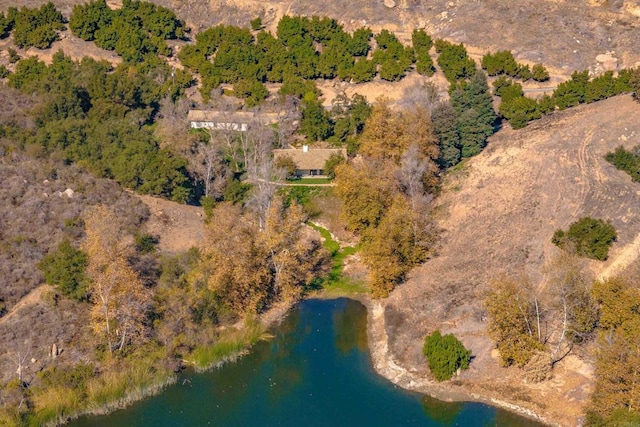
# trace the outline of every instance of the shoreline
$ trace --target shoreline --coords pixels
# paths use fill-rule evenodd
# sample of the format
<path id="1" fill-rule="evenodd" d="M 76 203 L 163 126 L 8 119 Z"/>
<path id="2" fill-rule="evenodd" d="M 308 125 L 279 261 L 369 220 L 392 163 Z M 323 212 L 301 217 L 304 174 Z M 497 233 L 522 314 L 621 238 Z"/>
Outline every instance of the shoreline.
<path id="1" fill-rule="evenodd" d="M 355 299 L 361 302 L 367 309 L 367 334 L 369 351 L 373 367 L 376 373 L 401 388 L 427 395 L 436 399 L 447 402 L 477 402 L 500 408 L 541 423 L 548 425 L 559 425 L 558 423 L 548 419 L 528 408 L 514 404 L 503 398 L 498 398 L 476 393 L 461 385 L 454 385 L 449 382 L 439 383 L 420 376 L 401 366 L 396 362 L 388 346 L 388 338 L 385 326 L 384 311 L 385 307 L 383 303 L 373 300 L 368 295 L 359 295 Z"/>
<path id="2" fill-rule="evenodd" d="M 438 383 L 416 374 L 396 363 L 388 347 L 388 338 L 385 327 L 384 304 L 372 299 L 367 294 L 344 294 L 322 291 L 313 293 L 302 299 L 312 299 L 327 300 L 341 298 L 346 298 L 358 301 L 367 308 L 367 340 L 372 366 L 377 374 L 403 389 L 426 395 L 445 402 L 478 402 L 502 409 L 547 425 L 559 425 L 529 409 L 512 403 L 502 398 L 493 397 L 470 391 L 464 386 L 454 385 L 449 382 Z M 124 397 L 97 408 L 93 408 L 70 415 L 63 420 L 59 419 L 50 425 L 59 425 L 60 421 L 65 424 L 84 416 L 105 415 L 132 405 L 138 402 L 161 393 L 166 387 L 176 383 L 177 375 L 173 374 L 145 388 L 133 390 Z M 260 322 L 266 332 L 283 321 L 295 304 L 279 304 L 261 315 Z M 249 346 L 238 352 L 229 355 L 201 370 L 193 369 L 196 374 L 219 368 L 229 363 L 234 363 L 249 353 L 253 346 Z"/>

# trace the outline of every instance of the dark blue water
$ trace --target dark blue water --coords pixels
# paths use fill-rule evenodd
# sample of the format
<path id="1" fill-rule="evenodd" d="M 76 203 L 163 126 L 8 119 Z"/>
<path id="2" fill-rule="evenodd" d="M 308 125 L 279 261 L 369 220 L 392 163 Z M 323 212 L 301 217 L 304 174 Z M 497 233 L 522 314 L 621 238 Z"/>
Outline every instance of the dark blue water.
<path id="1" fill-rule="evenodd" d="M 501 410 L 477 403 L 447 403 L 402 390 L 376 374 L 373 370 L 367 348 L 366 323 L 366 308 L 358 302 L 347 299 L 331 300 L 307 300 L 298 305 L 274 331 L 275 339 L 255 345 L 249 355 L 237 362 L 205 374 L 186 374 L 181 376 L 177 384 L 168 388 L 161 394 L 106 416 L 85 417 L 70 424 L 74 426 L 370 426 L 397 426 L 410 425 L 435 426 L 534 426 L 538 424 Z"/>

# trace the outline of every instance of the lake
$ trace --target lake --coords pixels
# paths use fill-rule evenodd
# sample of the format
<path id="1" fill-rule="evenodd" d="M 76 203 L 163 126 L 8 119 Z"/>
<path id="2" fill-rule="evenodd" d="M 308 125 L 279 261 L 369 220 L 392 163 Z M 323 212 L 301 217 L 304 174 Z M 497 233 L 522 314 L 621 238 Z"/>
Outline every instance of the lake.
<path id="1" fill-rule="evenodd" d="M 478 403 L 446 403 L 398 388 L 374 372 L 368 351 L 366 329 L 366 308 L 357 301 L 341 298 L 333 300 L 305 300 L 290 312 L 284 321 L 272 331 L 274 338 L 258 344 L 241 360 L 203 374 L 189 372 L 181 374 L 176 384 L 169 387 L 160 394 L 108 415 L 85 417 L 70 423 L 74 427 L 121 426 L 389 426 L 412 425 L 435 426 L 536 426 L 540 424 L 499 409 Z"/>

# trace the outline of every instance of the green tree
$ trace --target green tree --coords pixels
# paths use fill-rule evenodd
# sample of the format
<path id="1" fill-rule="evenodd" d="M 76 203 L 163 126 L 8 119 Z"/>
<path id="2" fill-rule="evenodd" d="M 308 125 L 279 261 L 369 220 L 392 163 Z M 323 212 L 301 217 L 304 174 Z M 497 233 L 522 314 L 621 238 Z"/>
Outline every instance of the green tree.
<path id="1" fill-rule="evenodd" d="M 415 60 L 412 48 L 405 48 L 392 32 L 383 29 L 379 34 L 375 36 L 378 47 L 373 55 L 373 59 L 379 66 L 379 74 L 382 79 L 390 81 L 397 81 L 404 77 L 405 72 L 409 69 Z"/>
<path id="2" fill-rule="evenodd" d="M 430 50 L 433 45 L 431 38 L 424 30 L 414 30 L 412 33 L 412 43 L 416 58 L 416 72 L 430 76 L 434 74 L 435 70 L 432 59 L 429 53 Z"/>
<path id="3" fill-rule="evenodd" d="M 541 82 L 547 81 L 551 78 L 550 77 L 549 73 L 543 64 L 538 63 L 533 66 L 531 70 L 532 79 L 536 81 Z"/>
<path id="4" fill-rule="evenodd" d="M 329 113 L 319 101 L 315 99 L 306 99 L 309 97 L 305 97 L 304 104 L 304 108 L 302 112 L 302 118 L 300 124 L 300 131 L 311 140 L 316 141 L 324 140 L 331 136 L 333 132 L 333 124 Z"/>
<path id="5" fill-rule="evenodd" d="M 57 31 L 65 29 L 63 15 L 57 10 L 52 2 L 48 2 L 37 9 L 31 9 L 23 7 L 17 12 L 13 18 L 14 40 L 17 46 L 21 48 L 35 47 L 41 49 L 49 48 L 53 42 L 59 39 Z"/>
<path id="6" fill-rule="evenodd" d="M 46 255 L 38 265 L 38 268 L 43 272 L 46 282 L 58 288 L 63 295 L 76 300 L 86 300 L 88 296 L 89 283 L 85 273 L 88 263 L 88 259 L 86 254 L 80 250 L 76 249 L 68 240 L 65 240 L 57 246 L 57 250 Z"/>
<path id="7" fill-rule="evenodd" d="M 440 155 L 438 161 L 439 165 L 445 169 L 453 166 L 459 163 L 461 158 L 461 150 L 462 144 L 458 130 L 458 117 L 450 102 L 446 101 L 437 104 L 432 110 L 431 115 L 431 119 L 433 123 L 434 133 L 438 140 L 439 149 Z"/>
<path id="8" fill-rule="evenodd" d="M 336 175 L 336 169 L 339 165 L 343 164 L 347 161 L 342 154 L 334 153 L 329 157 L 325 163 L 324 168 L 325 175 L 330 179 L 334 179 Z"/>
<path id="9" fill-rule="evenodd" d="M 376 76 L 377 72 L 377 65 L 375 61 L 366 59 L 364 57 L 356 61 L 351 71 L 351 77 L 355 83 L 362 83 L 371 81 Z"/>
<path id="10" fill-rule="evenodd" d="M 69 20 L 69 26 L 74 35 L 84 40 L 89 41 L 94 40 L 96 31 L 101 28 L 110 25 L 113 17 L 113 13 L 106 3 L 106 0 L 95 0 L 82 5 L 80 4 L 74 5 L 72 13 Z"/>
<path id="11" fill-rule="evenodd" d="M 423 348 L 423 353 L 427 358 L 430 371 L 437 381 L 444 381 L 449 379 L 456 373 L 458 369 L 468 369 L 471 356 L 471 351 L 466 349 L 462 343 L 452 334 L 441 335 L 440 331 L 436 330 L 430 335 L 426 336 Z"/>
<path id="12" fill-rule="evenodd" d="M 262 21 L 261 17 L 257 17 L 249 22 L 252 30 L 257 31 L 261 29 L 262 27 Z"/>
<path id="13" fill-rule="evenodd" d="M 620 145 L 614 152 L 610 152 L 604 157 L 607 161 L 615 166 L 619 170 L 621 170 L 629 174 L 634 182 L 640 182 L 640 156 L 637 154 L 638 150 L 636 146 L 633 151 L 629 151 Z"/>
<path id="14" fill-rule="evenodd" d="M 589 78 L 588 71 L 586 71 L 572 73 L 570 80 L 560 83 L 553 93 L 554 100 L 559 109 L 563 109 L 575 106 L 583 103 L 585 99 L 586 89 L 589 82 Z"/>
<path id="15" fill-rule="evenodd" d="M 250 108 L 258 105 L 268 97 L 269 93 L 264 84 L 256 80 L 242 79 L 235 83 L 233 87 L 234 89 L 234 95 L 245 100 L 245 105 Z"/>
<path id="16" fill-rule="evenodd" d="M 617 237 L 617 233 L 611 224 L 602 220 L 589 217 L 583 217 L 570 225 L 569 229 L 566 233 L 562 230 L 557 230 L 552 239 L 553 243 L 562 247 L 573 250 L 580 256 L 603 261 L 607 259 L 609 249 L 611 245 Z"/>
<path id="17" fill-rule="evenodd" d="M 443 71 L 448 81 L 453 84 L 461 79 L 471 78 L 476 72 L 476 66 L 474 61 L 468 57 L 466 49 L 462 43 L 458 45 L 440 39 L 435 42 L 436 51 L 439 55 L 437 60 L 438 64 Z"/>
<path id="18" fill-rule="evenodd" d="M 486 70 L 488 75 L 493 76 L 503 74 L 505 74 L 511 77 L 517 77 L 520 70 L 520 67 L 510 51 L 503 50 L 497 52 L 494 54 L 489 53 L 483 56 L 481 64 L 482 64 L 482 68 Z"/>

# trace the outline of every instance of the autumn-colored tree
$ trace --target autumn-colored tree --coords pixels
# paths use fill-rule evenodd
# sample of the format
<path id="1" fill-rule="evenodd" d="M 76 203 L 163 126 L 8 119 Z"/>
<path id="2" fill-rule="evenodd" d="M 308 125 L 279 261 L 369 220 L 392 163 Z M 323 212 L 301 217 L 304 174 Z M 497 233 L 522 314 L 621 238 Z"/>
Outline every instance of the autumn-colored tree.
<path id="1" fill-rule="evenodd" d="M 393 166 L 389 161 L 369 159 L 358 159 L 350 164 L 339 165 L 336 169 L 336 189 L 338 197 L 342 200 L 343 214 L 346 220 L 348 229 L 363 234 L 367 229 L 377 227 L 393 199 L 393 195 L 397 190 L 393 178 Z"/>
<path id="2" fill-rule="evenodd" d="M 118 220 L 114 213 L 103 206 L 97 206 L 88 212 L 85 222 L 86 226 L 86 249 L 89 259 L 87 271 L 91 280 L 91 299 L 94 305 L 91 311 L 92 326 L 97 335 L 106 340 L 107 350 L 111 353 L 116 349 L 120 350 L 128 343 L 144 339 L 144 321 L 150 305 L 149 291 L 144 287 L 139 277 L 126 260 L 126 251 L 121 242 L 121 236 L 118 231 Z"/>
<path id="3" fill-rule="evenodd" d="M 424 109 L 417 106 L 412 111 L 393 111 L 384 100 L 374 107 L 373 114 L 366 123 L 361 139 L 361 156 L 336 168 L 336 190 L 341 202 L 348 229 L 360 234 L 364 260 L 370 269 L 370 281 L 373 297 L 386 297 L 393 288 L 404 279 L 405 275 L 412 267 L 426 259 L 433 244 L 435 233 L 429 214 L 432 195 L 428 193 L 437 185 L 437 168 L 438 150 L 429 116 Z"/>
<path id="4" fill-rule="evenodd" d="M 589 282 L 583 273 L 584 267 L 576 256 L 566 253 L 561 253 L 548 265 L 548 292 L 551 301 L 552 317 L 551 321 L 557 324 L 558 330 L 557 342 L 552 352 L 553 363 L 562 358 L 570 351 L 573 344 L 581 342 L 589 338 L 594 330 L 597 322 L 597 309 L 589 294 Z"/>
<path id="5" fill-rule="evenodd" d="M 260 311 L 276 300 L 293 301 L 300 296 L 306 284 L 325 271 L 326 255 L 319 242 L 307 242 L 302 233 L 304 216 L 301 207 L 294 203 L 286 208 L 281 197 L 275 197 L 269 205 L 262 230 L 258 225 L 258 219 L 248 212 L 243 212 L 241 206 L 228 203 L 220 203 L 214 210 L 206 231 L 205 242 L 199 266 L 200 274 L 223 305 L 237 313 L 248 313 Z"/>
<path id="6" fill-rule="evenodd" d="M 269 210 L 265 230 L 261 233 L 262 243 L 269 254 L 269 264 L 273 273 L 273 284 L 272 295 L 277 299 L 289 302 L 294 301 L 299 298 L 307 284 L 320 274 L 326 273 L 327 254 L 317 241 L 308 243 L 303 237 L 303 231 L 305 216 L 301 206 L 294 202 L 287 208 L 284 204 L 281 197 L 276 197 Z"/>
<path id="7" fill-rule="evenodd" d="M 371 116 L 367 121 L 360 142 L 360 153 L 378 159 L 389 159 L 398 164 L 402 156 L 408 149 L 410 145 L 415 144 L 418 148 L 420 155 L 427 159 L 436 161 L 438 154 L 438 150 L 429 114 L 424 108 L 417 107 L 409 111 L 393 111 L 387 101 L 381 99 L 374 107 Z M 434 167 L 432 171 L 438 169 Z"/>
<path id="8" fill-rule="evenodd" d="M 202 253 L 201 267 L 207 270 L 207 281 L 209 288 L 221 298 L 223 304 L 237 313 L 256 312 L 264 308 L 267 303 L 272 280 L 272 275 L 267 261 L 269 253 L 259 243 L 259 228 L 246 216 L 242 214 L 242 207 L 225 202 L 218 205 L 215 209 L 206 230 L 205 243 Z"/>
<path id="9" fill-rule="evenodd" d="M 598 351 L 595 369 L 596 382 L 591 405 L 591 423 L 595 425 L 614 425 L 616 421 L 640 420 L 640 348 L 640 289 L 621 278 L 612 278 L 607 280 L 594 282 L 591 294 L 600 306 L 600 335 L 598 339 Z"/>
<path id="10" fill-rule="evenodd" d="M 485 304 L 488 314 L 488 330 L 490 335 L 496 342 L 500 353 L 501 361 L 504 366 L 516 365 L 522 367 L 526 365 L 536 351 L 544 349 L 539 340 L 540 324 L 538 320 L 540 311 L 537 299 L 533 295 L 530 284 L 526 281 L 518 281 L 505 277 L 495 281 L 485 299 Z"/>
<path id="11" fill-rule="evenodd" d="M 366 231 L 363 237 L 363 249 L 364 261 L 370 269 L 370 284 L 373 297 L 377 298 L 386 297 L 393 288 L 405 278 L 406 273 L 415 265 L 426 260 L 429 248 L 425 243 L 428 239 L 417 238 L 413 231 L 411 209 L 404 197 L 398 196 L 394 200 L 377 227 Z"/>

